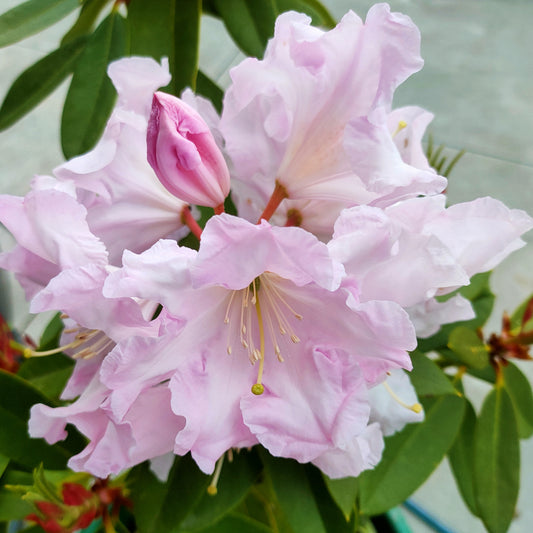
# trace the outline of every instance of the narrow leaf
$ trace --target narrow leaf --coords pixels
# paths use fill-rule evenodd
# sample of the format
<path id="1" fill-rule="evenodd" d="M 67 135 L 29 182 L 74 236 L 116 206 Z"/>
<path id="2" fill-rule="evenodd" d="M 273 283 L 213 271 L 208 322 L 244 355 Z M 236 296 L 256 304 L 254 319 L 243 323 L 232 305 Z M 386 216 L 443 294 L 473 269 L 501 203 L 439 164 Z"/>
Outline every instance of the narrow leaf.
<path id="1" fill-rule="evenodd" d="M 276 2 L 279 13 L 292 10 L 299 12 L 305 13 L 311 17 L 313 25 L 318 26 L 322 26 L 328 28 L 333 28 L 336 24 L 335 20 L 323 4 L 317 0 L 275 0 Z"/>
<path id="2" fill-rule="evenodd" d="M 518 433 L 520 438 L 529 438 L 533 433 L 533 393 L 528 378 L 520 371 L 518 367 L 509 362 L 503 369 L 504 386 L 512 402 L 518 426 Z"/>
<path id="3" fill-rule="evenodd" d="M 127 35 L 124 20 L 118 13 L 114 12 L 104 20 L 89 39 L 83 53 L 77 63 L 63 110 L 61 129 L 61 139 L 63 152 L 66 158 L 70 158 L 88 151 L 93 147 L 101 135 L 113 106 L 116 95 L 115 89 L 106 74 L 108 63 L 124 55 L 127 48 Z"/>
<path id="4" fill-rule="evenodd" d="M 52 446 L 48 445 L 43 439 L 33 439 L 29 437 L 27 427 L 31 405 L 38 403 L 50 404 L 49 400 L 36 389 L 19 377 L 0 370 L 0 428 L 0 453 L 30 468 L 36 467 L 42 462 L 47 468 L 56 469 L 64 468 L 69 457 L 74 453 L 78 452 L 83 444 L 79 437 L 74 434 L 67 439 Z"/>
<path id="5" fill-rule="evenodd" d="M 19 5 L 4 13 L 0 17 L 0 48 L 19 41 L 44 29 L 60 20 L 79 6 L 79 0 L 30 0 Z"/>
<path id="6" fill-rule="evenodd" d="M 231 513 L 218 522 L 213 526 L 201 530 L 201 533 L 273 533 L 272 529 L 257 521 L 249 517 L 235 513 Z"/>
<path id="7" fill-rule="evenodd" d="M 468 328 L 460 326 L 454 329 L 451 333 L 448 342 L 448 346 L 454 353 L 458 357 L 460 361 L 469 367 L 479 369 L 483 369 L 489 365 L 489 354 L 487 346 L 483 342 L 477 335 L 476 332 Z"/>
<path id="8" fill-rule="evenodd" d="M 327 533 L 311 488 L 304 466 L 292 460 L 272 457 L 267 451 L 261 450 L 260 454 L 265 466 L 265 474 L 270 479 L 275 496 L 275 505 L 279 507 L 294 532 L 319 533 Z"/>
<path id="9" fill-rule="evenodd" d="M 222 18 L 229 33 L 239 48 L 246 54 L 250 56 L 262 57 L 267 43 L 268 39 L 273 36 L 277 10 L 273 0 L 215 0 L 215 5 Z"/>
<path id="10" fill-rule="evenodd" d="M 83 4 L 78 18 L 70 30 L 62 37 L 61 44 L 63 45 L 72 41 L 81 36 L 83 36 L 91 32 L 96 21 L 102 9 L 111 0 L 86 0 Z"/>
<path id="11" fill-rule="evenodd" d="M 413 369 L 409 375 L 411 382 L 415 389 L 419 397 L 428 396 L 436 396 L 446 394 L 457 394 L 457 392 L 444 372 L 431 360 L 425 355 L 417 351 L 411 352 L 411 359 L 413 363 Z"/>
<path id="12" fill-rule="evenodd" d="M 484 401 L 476 426 L 474 446 L 474 488 L 479 515 L 490 533 L 503 533 L 507 531 L 513 517 L 518 495 L 520 463 L 518 433 L 512 402 L 505 388 L 497 385 L 489 394 Z"/>
<path id="13" fill-rule="evenodd" d="M 476 422 L 476 414 L 471 404 L 467 400 L 466 405 L 465 415 L 458 435 L 448 454 L 449 459 L 452 471 L 463 499 L 473 515 L 477 515 L 477 510 L 474 492 L 473 466 L 474 462 L 474 434 Z"/>
<path id="14" fill-rule="evenodd" d="M 135 1 L 130 3 L 127 17 L 131 38 L 131 53 L 135 55 L 143 55 L 150 56 L 159 61 L 164 57 L 168 57 L 170 71 L 172 78 L 170 83 L 164 90 L 175 95 L 179 96 L 184 88 L 189 87 L 195 90 L 198 67 L 199 30 L 201 11 L 201 2 L 197 0 L 189 0 L 182 2 L 175 0 L 158 0 L 157 2 Z"/>
<path id="15" fill-rule="evenodd" d="M 190 455 L 186 455 L 175 460 L 166 483 L 161 483 L 149 469 L 146 464 L 141 465 L 133 470 L 129 479 L 132 490 L 131 496 L 134 502 L 135 516 L 138 523 L 139 533 L 172 533 L 178 531 L 182 523 L 194 506 L 198 504 L 205 493 L 210 478 L 202 473 Z"/>
<path id="16" fill-rule="evenodd" d="M 30 111 L 52 92 L 72 71 L 77 60 L 83 51 L 86 41 L 82 38 L 61 47 L 40 60 L 22 73 L 14 82 L 8 92 L 0 109 L 0 130 L 6 129 Z"/>
<path id="17" fill-rule="evenodd" d="M 430 475 L 442 459 L 454 441 L 462 421 L 465 403 L 463 398 L 455 395 L 447 395 L 432 399 L 421 399 L 425 412 L 425 420 L 421 423 L 408 425 L 403 431 L 385 439 L 385 448 L 382 459 L 375 469 L 364 472 L 360 477 L 360 509 L 362 514 L 371 515 L 379 514 L 399 504 L 409 497 Z"/>
<path id="18" fill-rule="evenodd" d="M 183 522 L 182 528 L 186 530 L 197 530 L 205 528 L 211 525 L 237 506 L 244 498 L 246 494 L 261 472 L 263 466 L 256 453 L 253 449 L 251 452 L 243 451 L 238 454 L 235 454 L 231 462 L 226 459 L 223 465 L 222 473 L 217 486 L 218 492 L 214 497 L 204 491 L 197 505 L 192 508 L 189 514 Z"/>
<path id="19" fill-rule="evenodd" d="M 354 511 L 356 502 L 356 498 L 358 491 L 358 483 L 357 478 L 349 477 L 338 479 L 331 479 L 324 474 L 324 480 L 331 496 L 344 515 L 347 521 L 349 520 L 351 515 Z"/>
<path id="20" fill-rule="evenodd" d="M 474 275 L 470 281 L 470 285 L 463 287 L 457 292 L 466 298 L 471 301 L 473 307 L 476 315 L 475 319 L 449 324 L 445 324 L 437 333 L 430 337 L 425 339 L 419 339 L 418 344 L 418 349 L 423 352 L 427 352 L 431 350 L 438 350 L 447 346 L 448 339 L 451 331 L 459 325 L 475 330 L 483 326 L 491 314 L 495 298 L 489 287 L 490 272 Z M 451 297 L 457 293 L 452 293 L 441 298 L 441 301 Z"/>
<path id="21" fill-rule="evenodd" d="M 196 93 L 209 98 L 219 113 L 222 111 L 222 105 L 224 93 L 222 89 L 206 75 L 202 71 L 198 71 L 198 75 L 196 85 Z"/>

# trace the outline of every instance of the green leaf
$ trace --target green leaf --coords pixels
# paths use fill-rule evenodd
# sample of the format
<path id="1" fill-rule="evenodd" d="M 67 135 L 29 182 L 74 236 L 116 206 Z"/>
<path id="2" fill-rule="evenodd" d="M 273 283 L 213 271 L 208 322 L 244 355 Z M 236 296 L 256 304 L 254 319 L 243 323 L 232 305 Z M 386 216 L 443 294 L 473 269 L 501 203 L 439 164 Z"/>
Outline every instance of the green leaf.
<path id="1" fill-rule="evenodd" d="M 0 130 L 6 129 L 30 111 L 52 92 L 72 71 L 77 60 L 83 51 L 86 41 L 82 38 L 59 48 L 37 62 L 22 73 L 14 82 L 8 92 L 0 109 Z"/>
<path id="2" fill-rule="evenodd" d="M 91 32 L 96 21 L 102 9 L 111 0 L 86 0 L 83 4 L 78 18 L 72 27 L 62 38 L 61 43 L 63 45 L 72 41 L 81 36 L 83 36 Z"/>
<path id="3" fill-rule="evenodd" d="M 61 313 L 57 313 L 51 320 L 46 327 L 41 337 L 39 345 L 39 351 L 43 351 L 56 348 L 59 346 L 59 342 L 64 326 L 63 322 L 61 318 Z"/>
<path id="4" fill-rule="evenodd" d="M 497 386 L 488 394 L 483 404 L 476 427 L 474 445 L 474 485 L 477 507 L 480 517 L 490 533 L 502 533 L 506 532 L 512 520 L 518 495 L 520 465 L 518 431 L 512 403 L 507 392 L 503 386 Z"/>
<path id="5" fill-rule="evenodd" d="M 530 314 L 531 308 L 531 300 L 533 299 L 533 295 L 530 295 L 518 306 L 511 316 L 511 330 L 518 331 L 521 327 L 526 331 L 533 328 L 533 318 Z M 528 311 L 528 315 L 525 320 L 524 324 L 522 324 L 526 310 Z"/>
<path id="6" fill-rule="evenodd" d="M 509 363 L 502 368 L 503 374 L 504 386 L 512 402 L 518 427 L 518 431 L 519 437 L 523 439 L 528 438 L 533 434 L 533 395 L 531 386 L 527 377 L 513 363 Z"/>
<path id="7" fill-rule="evenodd" d="M 106 73 L 108 64 L 115 59 L 125 55 L 127 48 L 127 34 L 124 19 L 118 13 L 114 12 L 105 18 L 88 40 L 85 48 L 77 63 L 63 109 L 61 128 L 61 139 L 63 152 L 67 159 L 86 152 L 93 148 L 103 131 L 114 104 L 116 93 L 112 84 Z"/>
<path id="8" fill-rule="evenodd" d="M 317 468 L 310 464 L 306 464 L 305 469 L 310 486 L 322 520 L 328 533 L 354 533 L 355 527 L 355 507 L 347 518 L 336 503 L 327 487 L 325 480 L 321 472 Z"/>
<path id="9" fill-rule="evenodd" d="M 26 379 L 34 387 L 44 394 L 48 398 L 54 400 L 58 399 L 68 379 L 72 373 L 74 362 L 72 359 L 62 354 L 57 354 L 46 357 L 31 358 L 23 362 L 18 372 L 19 377 Z"/>
<path id="10" fill-rule="evenodd" d="M 179 531 L 181 525 L 193 507 L 198 504 L 204 495 L 210 478 L 201 472 L 189 454 L 176 459 L 165 484 L 161 483 L 149 469 L 146 463 L 134 468 L 128 478 L 131 489 L 131 496 L 134 503 L 135 515 L 139 533 L 171 533 Z"/>
<path id="11" fill-rule="evenodd" d="M 476 422 L 476 414 L 470 402 L 466 401 L 466 406 L 465 415 L 458 435 L 453 445 L 450 449 L 448 456 L 452 471 L 463 499 L 473 515 L 477 515 L 477 511 L 474 490 L 473 468 L 474 460 L 474 434 Z"/>
<path id="12" fill-rule="evenodd" d="M 273 533 L 271 529 L 263 524 L 249 517 L 236 513 L 232 513 L 226 516 L 215 525 L 201 530 L 202 533 Z"/>
<path id="13" fill-rule="evenodd" d="M 450 333 L 459 325 L 475 330 L 483 326 L 491 314 L 495 298 L 490 289 L 489 281 L 490 277 L 490 272 L 474 275 L 470 281 L 470 285 L 461 288 L 460 290 L 440 298 L 441 301 L 445 301 L 457 293 L 470 300 L 474 309 L 476 316 L 474 319 L 443 325 L 439 331 L 431 337 L 418 340 L 418 350 L 425 352 L 433 350 L 439 350 L 446 347 Z"/>
<path id="14" fill-rule="evenodd" d="M 209 98 L 219 113 L 222 111 L 222 106 L 224 93 L 222 89 L 206 75 L 202 71 L 198 71 L 198 75 L 197 79 L 196 90 L 197 94 L 199 94 Z"/>
<path id="15" fill-rule="evenodd" d="M 231 510 L 235 508 L 244 498 L 252 485 L 258 477 L 262 469 L 262 465 L 255 450 L 251 452 L 243 451 L 234 455 L 232 462 L 225 460 L 217 487 L 218 491 L 214 497 L 204 491 L 201 498 L 183 522 L 182 529 L 189 530 L 199 530 L 210 526 Z"/>
<path id="16" fill-rule="evenodd" d="M 425 355 L 417 351 L 411 352 L 411 359 L 413 363 L 413 369 L 409 374 L 410 380 L 416 391 L 419 397 L 428 396 L 436 396 L 446 394 L 457 394 L 457 392 L 444 372 L 431 360 Z"/>
<path id="17" fill-rule="evenodd" d="M 322 3 L 317 0 L 275 0 L 278 9 L 278 13 L 280 13 L 292 10 L 299 12 L 305 13 L 312 18 L 312 24 L 316 26 L 323 26 L 327 28 L 332 28 L 336 26 L 336 21 Z"/>
<path id="18" fill-rule="evenodd" d="M 1 478 L 3 474 L 9 463 L 10 459 L 6 456 L 0 454 L 0 476 Z"/>
<path id="19" fill-rule="evenodd" d="M 79 0 L 30 0 L 19 5 L 4 13 L 0 17 L 0 48 L 19 41 L 44 29 L 60 20 L 79 6 Z"/>
<path id="20" fill-rule="evenodd" d="M 29 437 L 27 425 L 31 406 L 38 403 L 50 404 L 48 399 L 37 390 L 18 376 L 0 370 L 0 426 L 2 430 L 0 434 L 0 453 L 25 466 L 32 468 L 37 466 L 42 462 L 46 468 L 55 469 L 64 468 L 69 457 L 80 449 L 80 440 L 72 436 L 68 439 L 52 446 L 48 445 L 43 439 L 33 439 Z"/>
<path id="21" fill-rule="evenodd" d="M 195 90 L 198 67 L 199 33 L 201 10 L 201 0 L 189 0 L 182 2 L 175 0 L 141 1 L 137 0 L 129 3 L 127 20 L 130 28 L 131 42 L 131 54 L 136 55 L 145 55 L 153 57 L 158 61 L 163 57 L 168 57 L 170 71 L 172 78 L 170 83 L 164 90 L 179 97 L 184 88 L 189 87 Z"/>
<path id="22" fill-rule="evenodd" d="M 331 479 L 324 474 L 324 480 L 331 496 L 344 515 L 347 521 L 355 509 L 356 499 L 358 491 L 358 483 L 357 478 L 349 477 L 338 479 Z"/>
<path id="23" fill-rule="evenodd" d="M 259 58 L 263 55 L 268 39 L 273 36 L 276 17 L 278 12 L 274 0 L 215 0 L 214 3 L 230 35 L 237 45 L 245 54 Z"/>
<path id="24" fill-rule="evenodd" d="M 328 533 L 322 521 L 321 515 L 313 494 L 304 466 L 292 460 L 275 458 L 266 451 L 261 449 L 260 453 L 265 469 L 265 474 L 268 478 L 273 489 L 275 500 L 274 505 L 280 509 L 284 517 L 294 532 L 319 533 Z"/>
<path id="25" fill-rule="evenodd" d="M 34 510 L 32 505 L 22 499 L 20 494 L 8 490 L 2 487 L 0 490 L 0 521 L 6 521 L 22 519 Z"/>
<path id="26" fill-rule="evenodd" d="M 454 353 L 462 363 L 470 367 L 478 369 L 483 369 L 489 365 L 489 352 L 488 348 L 485 344 L 478 336 L 475 331 L 462 326 L 454 329 L 451 333 L 448 342 L 448 346 Z"/>
<path id="27" fill-rule="evenodd" d="M 422 399 L 425 412 L 425 419 L 423 423 L 409 424 L 400 432 L 385 439 L 385 448 L 382 459 L 374 470 L 366 471 L 360 476 L 360 512 L 369 516 L 382 513 L 404 501 L 427 479 L 442 459 L 454 441 L 462 421 L 465 403 L 463 398 L 455 395 L 445 395 L 434 399 Z"/>

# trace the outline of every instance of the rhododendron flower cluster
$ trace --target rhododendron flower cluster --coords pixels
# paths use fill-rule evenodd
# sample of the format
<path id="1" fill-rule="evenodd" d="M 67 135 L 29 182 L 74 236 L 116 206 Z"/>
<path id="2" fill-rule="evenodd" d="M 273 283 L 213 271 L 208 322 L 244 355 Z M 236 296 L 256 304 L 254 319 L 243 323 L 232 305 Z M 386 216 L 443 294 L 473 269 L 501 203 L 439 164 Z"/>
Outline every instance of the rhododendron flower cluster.
<path id="1" fill-rule="evenodd" d="M 313 28 L 308 17 L 292 12 L 281 14 L 263 60 L 247 59 L 233 69 L 220 120 L 210 103 L 186 90 L 181 100 L 155 91 L 169 81 L 168 64 L 144 58 L 121 59 L 110 66 L 109 73 L 120 97 L 101 140 L 93 150 L 56 168 L 54 177 L 36 177 L 26 198 L 0 197 L 0 219 L 18 240 L 16 248 L 0 257 L 0 266 L 15 272 L 31 301 L 31 311 L 60 310 L 70 318 L 63 349 L 77 361 L 62 398 L 74 402 L 61 407 L 33 406 L 29 433 L 53 443 L 66 437 L 65 424 L 72 423 L 91 441 L 68 465 L 104 478 L 150 458 L 157 474 L 164 478 L 174 456 L 190 452 L 202 471 L 210 474 L 226 451 L 261 444 L 274 455 L 316 465 L 332 478 L 354 476 L 380 462 L 384 437 L 424 417 L 407 374 L 417 339 L 435 333 L 441 324 L 473 317 L 470 303 L 457 295 L 443 302 L 435 298 L 468 284 L 471 276 L 491 269 L 524 242 L 519 237 L 533 226 L 531 217 L 488 197 L 446 208 L 446 179 L 430 167 L 420 142 L 432 115 L 419 107 L 391 109 L 395 88 L 422 67 L 419 32 L 410 19 L 381 4 L 370 9 L 365 22 L 350 11 L 331 32 Z M 210 220 L 199 226 L 194 205 L 213 207 Z M 197 250 L 178 244 L 189 228 L 198 239 Z M 223 212 L 230 185 L 237 214 Z"/>

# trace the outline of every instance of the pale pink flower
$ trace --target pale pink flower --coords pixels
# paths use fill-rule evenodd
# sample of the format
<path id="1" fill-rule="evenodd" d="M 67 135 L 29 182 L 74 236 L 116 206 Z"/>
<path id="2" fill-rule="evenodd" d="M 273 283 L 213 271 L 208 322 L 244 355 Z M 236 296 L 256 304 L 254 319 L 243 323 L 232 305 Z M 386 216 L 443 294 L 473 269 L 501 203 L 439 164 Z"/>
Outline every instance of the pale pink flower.
<path id="1" fill-rule="evenodd" d="M 415 390 L 410 381 L 407 373 L 400 369 L 393 369 L 389 373 L 385 381 L 369 389 L 370 407 L 371 405 L 370 421 L 378 424 L 384 436 L 389 436 L 403 429 L 406 424 L 411 423 L 423 422 L 424 416 L 424 411 L 419 403 Z"/>
<path id="2" fill-rule="evenodd" d="M 118 101 L 101 139 L 92 151 L 72 159 L 54 170 L 55 175 L 61 180 L 75 183 L 79 200 L 88 210 L 87 221 L 92 232 L 104 242 L 109 252 L 109 263 L 119 265 L 123 250 L 128 249 L 138 252 L 145 250 L 162 237 L 183 236 L 188 232 L 181 220 L 181 213 L 187 204 L 168 192 L 161 184 L 146 159 L 146 132 L 153 92 L 170 80 L 167 60 L 160 65 L 152 59 L 135 57 L 118 60 L 109 66 L 108 72 L 119 94 Z"/>
<path id="3" fill-rule="evenodd" d="M 96 373 L 76 401 L 68 406 L 54 408 L 40 404 L 32 406 L 29 424 L 30 437 L 43 437 L 50 445 L 68 436 L 65 429 L 66 424 L 72 424 L 90 440 L 89 444 L 78 454 L 70 458 L 68 466 L 76 471 L 86 471 L 103 478 L 112 474 L 116 474 L 145 460 L 163 455 L 172 450 L 175 434 L 184 427 L 184 419 L 173 414 L 170 408 L 170 389 L 164 384 L 148 389 L 132 403 L 126 415 L 119 422 L 115 419 L 112 412 L 107 406 L 107 399 L 110 392 L 100 381 Z"/>
<path id="4" fill-rule="evenodd" d="M 229 192 L 230 184 L 229 172 L 222 153 L 218 147 L 208 125 L 196 111 L 182 100 L 158 91 L 153 97 L 152 109 L 147 132 L 147 155 L 149 163 L 166 189 L 179 198 L 192 204 L 217 208 L 223 207 L 224 201 Z"/>
<path id="5" fill-rule="evenodd" d="M 263 60 L 247 59 L 231 71 L 232 83 L 226 94 L 221 122 L 227 150 L 232 160 L 235 179 L 233 189 L 240 215 L 252 220 L 258 218 L 277 184 L 282 194 L 291 201 L 282 203 L 278 222 L 284 224 L 290 209 L 297 210 L 303 227 L 319 234 L 327 227 L 330 235 L 334 219 L 343 207 L 381 201 L 385 206 L 403 197 L 440 192 L 447 181 L 433 173 L 415 168 L 403 162 L 387 128 L 386 118 L 395 88 L 423 65 L 419 53 L 419 32 L 408 17 L 389 11 L 388 5 L 380 4 L 370 9 L 365 24 L 350 11 L 333 30 L 326 32 L 310 26 L 310 18 L 294 13 L 285 13 L 278 18 L 274 37 L 269 43 Z M 375 158 L 371 163 L 380 176 L 380 185 L 377 189 L 357 165 L 359 157 L 349 152 L 362 138 L 371 148 Z M 369 131 L 360 131 L 364 123 Z M 380 108 L 383 116 L 375 116 Z"/>
<path id="6" fill-rule="evenodd" d="M 533 221 L 524 211 L 509 209 L 500 202 L 491 198 L 483 198 L 445 208 L 445 196 L 436 196 L 406 200 L 384 209 L 366 206 L 353 207 L 342 212 L 335 225 L 334 235 L 328 246 L 333 257 L 343 263 L 349 278 L 357 283 L 362 301 L 381 299 L 395 301 L 412 312 L 422 336 L 434 333 L 439 324 L 472 318 L 470 306 L 463 300 L 455 300 L 442 304 L 432 301 L 433 297 L 450 292 L 468 283 L 472 275 L 492 269 L 511 252 L 524 245 L 521 235 L 533 227 Z M 427 317 L 422 316 L 425 311 L 430 312 Z"/>
<path id="7" fill-rule="evenodd" d="M 411 368 L 407 350 L 414 347 L 413 331 L 405 313 L 393 302 L 358 302 L 355 288 L 340 286 L 343 268 L 329 257 L 327 247 L 301 228 L 276 228 L 264 222 L 256 226 L 230 215 L 220 215 L 209 220 L 203 233 L 199 252 L 182 248 L 169 241 L 162 241 L 141 255 L 124 254 L 123 267 L 108 278 L 104 292 L 109 298 L 127 295 L 159 300 L 170 315 L 186 321 L 182 329 L 154 338 L 138 338 L 120 343 L 102 364 L 101 379 L 113 391 L 110 397 L 116 413 L 126 413 L 129 405 L 148 387 L 170 380 L 173 413 L 185 417 L 185 427 L 176 436 L 174 451 L 179 455 L 190 451 L 202 470 L 212 472 L 216 460 L 230 447 L 244 447 L 260 442 L 274 454 L 314 462 L 331 476 L 354 475 L 374 464 L 381 452 L 381 439 L 366 437 L 369 410 L 365 384 L 382 380 L 389 368 Z"/>

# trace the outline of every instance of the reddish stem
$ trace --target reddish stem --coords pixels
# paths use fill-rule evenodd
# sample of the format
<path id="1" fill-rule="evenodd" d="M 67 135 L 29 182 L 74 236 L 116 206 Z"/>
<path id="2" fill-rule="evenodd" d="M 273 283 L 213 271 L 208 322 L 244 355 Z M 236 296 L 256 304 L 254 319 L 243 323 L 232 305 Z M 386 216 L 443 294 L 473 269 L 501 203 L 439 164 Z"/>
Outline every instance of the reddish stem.
<path id="1" fill-rule="evenodd" d="M 198 224 L 192 215 L 191 210 L 189 206 L 185 206 L 181 212 L 181 219 L 182 223 L 188 226 L 192 233 L 196 236 L 198 240 L 201 240 L 202 228 Z"/>
<path id="2" fill-rule="evenodd" d="M 280 204 L 282 200 L 288 197 L 288 194 L 284 186 L 277 181 L 276 180 L 276 185 L 274 190 L 266 206 L 257 223 L 259 224 L 262 219 L 269 220 L 276 210 Z"/>
<path id="3" fill-rule="evenodd" d="M 287 219 L 285 225 L 287 227 L 294 226 L 298 227 L 301 226 L 302 222 L 302 218 L 303 218 L 299 210 L 295 209 L 289 209 L 287 213 Z"/>
<path id="4" fill-rule="evenodd" d="M 221 203 L 221 204 L 213 208 L 214 210 L 215 215 L 217 215 L 221 214 L 225 212 L 224 205 L 224 203 Z"/>

